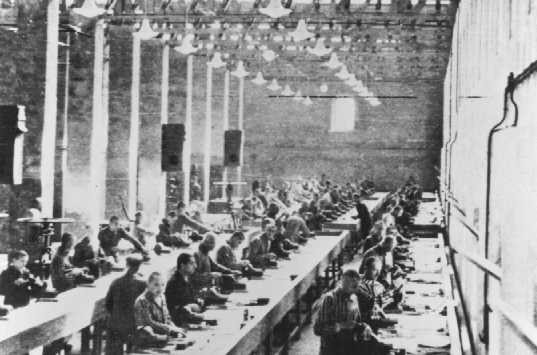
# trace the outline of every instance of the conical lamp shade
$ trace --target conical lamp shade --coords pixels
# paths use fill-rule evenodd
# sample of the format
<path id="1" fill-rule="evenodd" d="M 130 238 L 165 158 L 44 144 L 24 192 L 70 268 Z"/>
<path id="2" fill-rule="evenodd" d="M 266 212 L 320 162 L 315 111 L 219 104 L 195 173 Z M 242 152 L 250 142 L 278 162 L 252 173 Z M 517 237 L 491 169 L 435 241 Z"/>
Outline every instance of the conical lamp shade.
<path id="1" fill-rule="evenodd" d="M 297 42 L 305 40 L 314 37 L 314 34 L 308 31 L 306 21 L 302 19 L 298 22 L 296 29 L 290 34 L 294 41 Z"/>
<path id="2" fill-rule="evenodd" d="M 255 79 L 252 80 L 252 84 L 253 83 L 259 86 L 263 85 L 267 82 L 264 78 L 262 73 L 260 72 L 258 72 L 255 78 Z"/>
<path id="3" fill-rule="evenodd" d="M 277 56 L 275 52 L 269 49 L 265 50 L 264 50 L 262 54 L 264 60 L 268 62 L 269 62 L 273 61 L 276 57 Z"/>
<path id="4" fill-rule="evenodd" d="M 136 32 L 133 34 L 136 36 L 141 40 L 149 40 L 157 37 L 159 33 L 154 31 L 151 26 L 149 21 L 146 17 L 142 21 L 140 29 Z"/>
<path id="5" fill-rule="evenodd" d="M 346 80 L 350 77 L 350 73 L 348 71 L 347 67 L 344 65 L 343 65 L 338 73 L 334 74 L 337 75 L 335 76 L 342 80 Z"/>
<path id="6" fill-rule="evenodd" d="M 311 106 L 313 103 L 313 102 L 309 96 L 307 96 L 302 102 L 303 104 L 307 106 Z"/>
<path id="7" fill-rule="evenodd" d="M 75 8 L 72 10 L 75 14 L 88 18 L 93 18 L 102 15 L 105 11 L 104 9 L 100 8 L 96 5 L 95 0 L 85 0 L 81 7 L 79 8 Z"/>
<path id="8" fill-rule="evenodd" d="M 343 65 L 339 60 L 336 53 L 332 51 L 329 61 L 321 64 L 322 66 L 327 67 L 331 69 L 335 69 L 339 68 Z"/>
<path id="9" fill-rule="evenodd" d="M 289 85 L 286 85 L 284 89 L 281 93 L 281 95 L 286 96 L 292 96 L 294 93 L 291 89 Z"/>
<path id="10" fill-rule="evenodd" d="M 272 91 L 277 91 L 281 89 L 281 87 L 278 83 L 276 79 L 273 79 L 271 82 L 271 83 L 267 88 Z"/>
<path id="11" fill-rule="evenodd" d="M 208 62 L 208 66 L 209 64 L 212 68 L 217 69 L 225 66 L 227 64 L 222 60 L 221 53 L 219 52 L 215 52 L 210 62 Z"/>
<path id="12" fill-rule="evenodd" d="M 332 51 L 332 49 L 325 46 L 324 42 L 324 38 L 319 38 L 316 43 L 316 44 L 313 48 L 309 47 L 307 49 L 308 52 L 314 55 L 321 57 L 330 54 Z"/>
<path id="13" fill-rule="evenodd" d="M 236 69 L 232 72 L 231 73 L 232 75 L 239 78 L 243 78 L 247 76 L 249 73 L 245 70 L 243 61 L 238 61 Z"/>
<path id="14" fill-rule="evenodd" d="M 297 101 L 301 101 L 303 99 L 302 95 L 301 90 L 297 90 L 297 93 L 296 91 L 294 98 L 293 96 L 293 100 Z"/>
<path id="15" fill-rule="evenodd" d="M 345 84 L 351 87 L 355 87 L 358 83 L 358 82 L 356 78 L 355 74 L 351 74 L 345 82 Z"/>
<path id="16" fill-rule="evenodd" d="M 189 55 L 194 53 L 198 51 L 198 48 L 193 46 L 192 43 L 194 36 L 193 34 L 186 34 L 180 46 L 176 46 L 174 49 L 178 52 L 184 55 Z"/>
<path id="17" fill-rule="evenodd" d="M 282 5 L 281 0 L 270 0 L 269 4 L 264 8 L 259 9 L 259 12 L 263 14 L 272 18 L 278 18 L 283 17 L 288 15 L 293 11 L 290 9 L 284 8 Z"/>

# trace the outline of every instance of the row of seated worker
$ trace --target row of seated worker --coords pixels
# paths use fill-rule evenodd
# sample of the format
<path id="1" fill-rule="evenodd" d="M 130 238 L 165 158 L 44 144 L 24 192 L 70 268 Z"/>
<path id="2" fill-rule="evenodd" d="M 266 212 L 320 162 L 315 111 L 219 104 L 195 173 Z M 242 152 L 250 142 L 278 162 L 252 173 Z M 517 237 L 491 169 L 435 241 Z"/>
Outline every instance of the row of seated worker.
<path id="1" fill-rule="evenodd" d="M 187 248 L 194 241 L 202 240 L 193 256 L 196 265 L 192 280 L 200 294 L 215 302 L 221 302 L 226 299 L 221 290 L 228 291 L 245 286 L 236 281 L 237 275 L 250 276 L 262 275 L 263 269 L 270 267 L 277 267 L 279 258 L 289 258 L 293 251 L 299 248 L 315 235 L 306 224 L 308 216 L 299 210 L 290 215 L 281 214 L 275 219 L 264 216 L 260 235 L 249 241 L 242 251 L 237 250 L 240 246 L 244 246 L 245 235 L 241 232 L 236 232 L 214 253 L 216 233 L 198 219 L 186 212 L 184 203 L 179 202 L 175 211 L 171 211 L 159 226 L 159 231 L 156 235 L 155 252 L 164 248 Z M 55 292 L 63 292 L 83 283 L 92 283 L 95 279 L 111 270 L 114 263 L 118 261 L 120 251 L 118 247 L 121 240 L 130 242 L 143 261 L 149 261 L 150 253 L 146 247 L 147 237 L 153 233 L 141 227 L 143 214 L 137 212 L 132 233 L 121 227 L 116 216 L 111 217 L 108 224 L 101 229 L 98 235 L 99 247 L 96 251 L 87 236 L 76 242 L 74 236 L 68 233 L 62 235 L 61 242 L 55 253 L 50 266 L 50 275 L 51 285 L 32 275 L 27 268 L 28 254 L 20 250 L 9 253 L 9 266 L 0 276 L 0 292 L 4 297 L 4 304 L 9 307 L 21 307 L 27 305 L 32 297 L 38 297 L 52 286 Z M 347 200 L 345 204 L 340 196 L 337 203 L 332 200 L 329 212 L 337 216 L 344 212 L 352 203 Z M 331 182 L 327 181 L 320 185 L 320 189 L 328 196 L 338 188 L 330 186 Z M 184 233 L 186 228 L 193 231 L 188 239 Z"/>
<path id="2" fill-rule="evenodd" d="M 270 183 L 260 184 L 257 180 L 253 182 L 250 195 L 242 201 L 242 211 L 245 217 L 251 219 L 259 219 L 266 217 L 281 221 L 285 224 L 286 219 L 302 219 L 309 230 L 317 231 L 322 228 L 323 223 L 332 221 L 343 214 L 350 206 L 357 206 L 358 212 L 355 218 L 359 218 L 365 229 L 370 228 L 371 221 L 365 206 L 360 199 L 374 193 L 374 185 L 367 180 L 359 184 L 349 183 L 339 185 L 333 183 L 323 175 L 320 180 L 312 179 L 303 179 L 285 183 L 283 187 L 277 188 Z"/>
<path id="3" fill-rule="evenodd" d="M 358 269 L 346 269 L 339 284 L 333 289 L 323 294 L 317 304 L 318 311 L 314 325 L 314 333 L 320 337 L 320 355 L 341 355 L 366 354 L 377 355 L 393 353 L 392 346 L 381 342 L 377 335 L 379 329 L 393 325 L 393 320 L 389 318 L 389 314 L 412 311 L 412 307 L 405 304 L 404 291 L 406 275 L 414 270 L 413 259 L 408 246 L 413 237 L 407 230 L 417 211 L 421 196 L 420 187 L 411 179 L 404 186 L 389 197 L 381 217 L 375 221 L 364 242 L 362 260 Z"/>

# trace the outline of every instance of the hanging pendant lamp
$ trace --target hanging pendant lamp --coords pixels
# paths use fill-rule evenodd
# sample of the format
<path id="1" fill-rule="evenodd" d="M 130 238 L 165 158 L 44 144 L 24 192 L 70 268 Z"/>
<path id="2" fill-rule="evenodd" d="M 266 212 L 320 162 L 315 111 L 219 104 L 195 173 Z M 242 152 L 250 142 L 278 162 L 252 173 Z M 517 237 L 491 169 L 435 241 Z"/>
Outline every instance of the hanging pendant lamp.
<path id="1" fill-rule="evenodd" d="M 263 76 L 263 74 L 259 71 L 256 76 L 252 81 L 254 84 L 259 86 L 263 85 L 267 82 Z"/>
<path id="2" fill-rule="evenodd" d="M 265 61 L 270 62 L 274 60 L 277 56 L 275 52 L 269 49 L 267 49 L 263 51 L 262 56 Z"/>
<path id="3" fill-rule="evenodd" d="M 314 103 L 313 102 L 309 96 L 308 96 L 301 102 L 306 106 L 310 106 Z"/>
<path id="4" fill-rule="evenodd" d="M 301 90 L 297 90 L 293 98 L 294 101 L 301 101 L 303 100 L 303 96 L 302 95 Z"/>
<path id="5" fill-rule="evenodd" d="M 282 5 L 281 0 L 270 0 L 269 4 L 264 8 L 259 9 L 259 12 L 263 14 L 272 18 L 278 18 L 283 17 L 288 15 L 293 11 L 290 9 L 284 8 Z"/>
<path id="6" fill-rule="evenodd" d="M 332 51 L 329 61 L 326 62 L 321 64 L 323 67 L 327 67 L 332 70 L 340 68 L 343 64 L 339 60 L 336 53 Z"/>
<path id="7" fill-rule="evenodd" d="M 75 14 L 88 18 L 93 18 L 101 15 L 106 11 L 103 9 L 98 7 L 95 1 L 96 0 L 85 0 L 81 7 L 79 8 L 75 8 L 72 10 Z"/>
<path id="8" fill-rule="evenodd" d="M 335 74 L 335 76 L 342 80 L 347 80 L 350 76 L 351 75 L 348 71 L 347 67 L 344 65 L 343 64 L 339 72 Z"/>
<path id="9" fill-rule="evenodd" d="M 176 46 L 174 49 L 178 52 L 184 55 L 189 55 L 194 53 L 198 51 L 199 48 L 192 45 L 192 41 L 194 40 L 194 35 L 192 34 L 186 34 L 183 39 L 180 46 Z"/>
<path id="10" fill-rule="evenodd" d="M 271 83 L 267 88 L 272 91 L 277 91 L 281 89 L 281 87 L 278 83 L 276 79 L 273 79 L 271 82 Z"/>
<path id="11" fill-rule="evenodd" d="M 249 73 L 245 70 L 243 61 L 241 60 L 239 61 L 238 62 L 236 68 L 231 74 L 232 75 L 238 78 L 245 78 Z"/>
<path id="12" fill-rule="evenodd" d="M 215 52 L 210 62 L 208 62 L 208 65 L 212 67 L 213 69 L 217 69 L 226 66 L 226 61 L 225 63 L 222 59 L 221 53 L 219 52 Z"/>
<path id="13" fill-rule="evenodd" d="M 158 36 L 158 32 L 154 31 L 150 24 L 149 19 L 145 18 L 144 18 L 141 23 L 140 29 L 136 32 L 133 34 L 136 36 L 141 40 L 149 40 L 154 38 Z"/>
<path id="14" fill-rule="evenodd" d="M 311 32 L 308 31 L 307 26 L 307 25 L 304 19 L 302 19 L 298 21 L 298 23 L 296 29 L 292 32 L 290 34 L 292 38 L 295 42 L 306 40 L 315 36 L 315 34 Z"/>
<path id="15" fill-rule="evenodd" d="M 316 44 L 313 48 L 308 46 L 307 51 L 310 53 L 319 57 L 321 57 L 329 54 L 333 51 L 332 50 L 331 48 L 325 46 L 324 41 L 324 37 L 323 39 L 322 37 L 317 40 Z"/>
<path id="16" fill-rule="evenodd" d="M 294 93 L 291 89 L 289 85 L 286 85 L 284 89 L 281 93 L 282 96 L 287 96 L 289 97 L 293 95 Z"/>

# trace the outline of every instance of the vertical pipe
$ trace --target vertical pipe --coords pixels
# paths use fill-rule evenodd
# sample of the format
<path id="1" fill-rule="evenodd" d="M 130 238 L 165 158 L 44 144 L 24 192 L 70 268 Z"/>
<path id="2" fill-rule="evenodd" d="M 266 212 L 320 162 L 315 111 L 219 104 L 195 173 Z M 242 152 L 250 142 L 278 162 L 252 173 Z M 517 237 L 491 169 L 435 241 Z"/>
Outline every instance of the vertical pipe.
<path id="1" fill-rule="evenodd" d="M 223 129 L 225 133 L 229 128 L 229 104 L 230 82 L 230 74 L 229 70 L 226 70 L 224 76 L 224 86 L 223 109 Z M 223 166 L 223 176 L 222 195 L 225 199 L 225 191 L 228 179 L 228 168 Z"/>
<path id="2" fill-rule="evenodd" d="M 206 95 L 206 113 L 204 141 L 204 163 L 203 198 L 204 204 L 207 209 L 209 201 L 210 195 L 210 176 L 211 154 L 211 149 L 212 145 L 211 138 L 212 114 L 212 85 L 213 69 L 211 65 L 207 63 L 207 72 Z"/>
<path id="3" fill-rule="evenodd" d="M 108 136 L 108 126 L 103 113 L 102 91 L 104 78 L 103 71 L 104 41 L 105 43 L 104 28 L 104 20 L 98 20 L 95 26 L 94 41 L 95 41 L 94 60 L 93 85 L 92 116 L 92 123 L 90 147 L 90 197 L 91 201 L 90 206 L 90 226 L 94 227 L 98 226 L 99 222 L 104 218 L 106 201 L 106 160 Z M 96 233 L 92 236 L 96 238 Z"/>
<path id="4" fill-rule="evenodd" d="M 186 102 L 186 112 L 184 125 L 185 127 L 185 137 L 183 149 L 183 201 L 187 206 L 190 201 L 190 180 L 191 162 L 192 128 L 192 113 L 193 79 L 193 56 L 189 55 L 187 58 L 187 79 Z"/>
<path id="5" fill-rule="evenodd" d="M 54 193 L 54 181 L 55 161 L 56 139 L 57 110 L 58 43 L 59 13 L 59 0 L 49 0 L 47 8 L 47 26 L 46 57 L 45 90 L 43 127 L 41 147 L 41 170 L 40 174 L 41 181 L 42 215 L 46 217 L 52 217 L 53 213 Z"/>
<path id="6" fill-rule="evenodd" d="M 169 53 L 170 47 L 169 43 L 165 43 L 163 48 L 162 57 L 162 68 L 161 91 L 161 125 L 168 124 L 168 115 L 169 103 L 168 99 L 169 93 Z M 159 208 L 158 215 L 162 217 L 166 215 L 167 187 L 167 172 L 161 172 L 160 183 L 159 204 Z M 162 158 L 162 151 L 161 156 Z"/>
<path id="7" fill-rule="evenodd" d="M 139 133 L 140 125 L 139 111 L 140 89 L 140 74 L 141 40 L 137 35 L 133 35 L 132 62 L 132 72 L 131 95 L 130 135 L 129 136 L 129 154 L 128 183 L 128 213 L 133 214 L 136 212 L 137 206 L 138 168 Z M 129 218 L 133 218 L 132 214 Z"/>
<path id="8" fill-rule="evenodd" d="M 65 216 L 65 206 L 67 191 L 66 187 L 67 185 L 67 166 L 68 150 L 67 152 L 68 144 L 68 117 L 69 97 L 70 53 L 70 42 L 71 36 L 70 32 L 66 32 L 66 39 L 65 63 L 64 86 L 63 118 L 62 126 L 63 124 L 61 146 L 61 174 L 62 178 L 61 185 L 62 190 L 61 194 L 62 198 L 61 211 L 61 216 Z"/>

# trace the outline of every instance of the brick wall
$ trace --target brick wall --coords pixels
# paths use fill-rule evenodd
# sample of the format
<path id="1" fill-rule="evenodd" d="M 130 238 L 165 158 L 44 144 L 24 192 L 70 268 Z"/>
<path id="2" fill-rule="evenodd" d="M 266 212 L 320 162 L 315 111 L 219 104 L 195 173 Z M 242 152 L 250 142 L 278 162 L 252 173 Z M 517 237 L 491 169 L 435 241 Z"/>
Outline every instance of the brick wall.
<path id="1" fill-rule="evenodd" d="M 398 60 L 392 55 L 370 53 L 384 60 L 369 62 L 370 69 L 383 74 L 383 80 L 365 82 L 375 94 L 386 96 L 416 96 L 412 99 L 382 99 L 382 105 L 375 109 L 359 98 L 355 132 L 346 133 L 328 133 L 330 101 L 326 99 L 316 99 L 315 104 L 308 108 L 291 100 L 268 98 L 269 91 L 259 89 L 247 81 L 245 101 L 245 174 L 250 177 L 271 175 L 276 176 L 316 175 L 325 172 L 337 180 L 368 177 L 376 181 L 380 189 L 392 189 L 410 174 L 417 175 L 428 190 L 435 185 L 433 168 L 438 162 L 441 133 L 441 89 L 442 65 L 418 67 L 414 64 Z M 27 185 L 1 191 L 34 191 L 28 196 L 17 198 L 2 197 L 2 207 L 11 204 L 26 205 L 31 198 L 39 195 L 38 181 L 40 133 L 43 112 L 45 40 L 44 16 L 42 11 L 31 24 L 16 34 L 0 31 L 0 42 L 9 50 L 0 52 L 2 72 L 9 74 L 0 78 L 1 102 L 27 104 L 29 132 L 26 136 L 26 162 L 25 175 L 36 188 L 29 189 Z M 69 104 L 68 186 L 64 200 L 68 215 L 84 221 L 87 216 L 86 196 L 89 192 L 89 145 L 91 132 L 93 39 L 81 36 L 72 40 Z M 122 215 L 119 196 L 126 200 L 127 188 L 131 69 L 131 29 L 110 26 L 110 116 L 107 179 L 107 215 L 115 214 Z M 160 165 L 160 101 L 161 45 L 158 41 L 142 43 L 142 62 L 140 106 L 141 126 L 139 185 L 139 207 L 147 211 L 156 211 L 159 197 L 154 194 L 154 187 L 158 180 Z M 196 57 L 194 72 L 193 119 L 193 164 L 202 165 L 203 131 L 205 112 L 205 59 Z M 170 122 L 182 123 L 185 114 L 186 76 L 185 59 L 172 50 L 170 62 Z M 216 166 L 222 163 L 223 137 L 223 71 L 213 73 L 213 102 L 212 161 Z M 238 106 L 238 79 L 231 78 L 230 127 L 236 127 Z M 318 95 L 317 86 L 301 82 L 302 93 Z M 59 65 L 59 108 L 63 105 L 62 88 L 64 66 Z M 362 57 L 359 63 L 348 63 L 360 73 L 366 72 Z M 277 71 L 292 76 L 296 70 L 286 65 Z M 20 215 L 20 209 L 10 207 L 14 216 Z M 430 42 L 434 35 L 424 32 L 424 37 Z M 335 93 L 347 94 L 338 83 L 339 88 Z M 59 118 L 57 135 L 61 136 L 61 122 Z M 418 52 L 409 52 L 408 56 L 420 56 Z M 256 72 L 255 64 L 251 64 L 249 70 Z M 65 60 L 60 50 L 60 63 Z M 317 70 L 310 66 L 309 72 Z"/>

